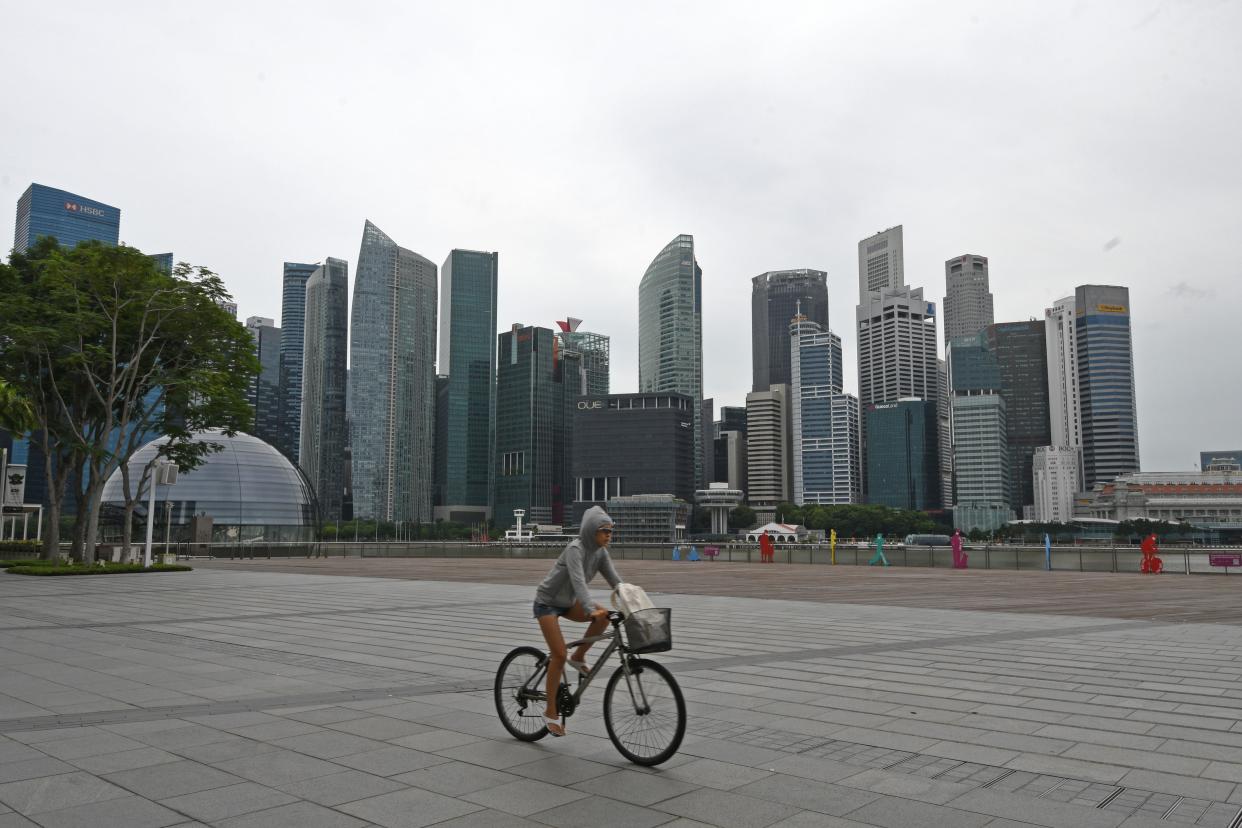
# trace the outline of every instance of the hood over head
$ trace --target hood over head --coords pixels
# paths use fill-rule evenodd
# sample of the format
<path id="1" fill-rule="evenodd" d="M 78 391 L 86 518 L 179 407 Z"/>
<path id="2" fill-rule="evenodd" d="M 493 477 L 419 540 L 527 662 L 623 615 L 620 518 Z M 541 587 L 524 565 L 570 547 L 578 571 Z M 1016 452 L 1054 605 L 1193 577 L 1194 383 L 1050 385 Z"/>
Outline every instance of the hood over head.
<path id="1" fill-rule="evenodd" d="M 583 515 L 579 536 L 585 550 L 593 551 L 599 547 L 595 540 L 595 535 L 599 528 L 612 525 L 613 521 L 601 506 L 592 506 Z"/>

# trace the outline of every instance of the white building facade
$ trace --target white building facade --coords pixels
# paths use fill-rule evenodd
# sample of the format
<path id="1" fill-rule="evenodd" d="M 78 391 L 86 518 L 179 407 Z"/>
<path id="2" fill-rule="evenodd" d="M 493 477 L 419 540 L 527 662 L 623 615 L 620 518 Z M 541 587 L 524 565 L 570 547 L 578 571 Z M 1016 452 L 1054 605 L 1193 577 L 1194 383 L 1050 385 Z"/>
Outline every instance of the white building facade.
<path id="1" fill-rule="evenodd" d="M 1037 522 L 1046 523 L 1052 522 L 1067 523 L 1074 517 L 1074 502 L 1077 488 L 1079 461 L 1078 449 L 1069 446 L 1036 447 L 1033 459 L 1034 492 L 1035 498 L 1033 519 Z"/>

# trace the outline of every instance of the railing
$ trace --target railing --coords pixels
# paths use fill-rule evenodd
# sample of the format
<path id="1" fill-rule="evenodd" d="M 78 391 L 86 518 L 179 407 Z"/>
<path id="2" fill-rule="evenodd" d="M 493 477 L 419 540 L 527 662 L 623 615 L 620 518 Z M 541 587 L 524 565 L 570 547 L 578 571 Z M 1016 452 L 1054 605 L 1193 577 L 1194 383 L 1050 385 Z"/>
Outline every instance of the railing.
<path id="1" fill-rule="evenodd" d="M 186 543 L 154 544 L 154 554 L 170 553 L 182 558 L 259 559 L 335 557 L 356 558 L 508 558 L 555 559 L 563 548 L 563 544 L 438 542 L 388 542 L 234 543 L 190 544 Z M 965 547 L 970 569 L 991 569 L 1025 571 L 1042 570 L 1092 572 L 1139 572 L 1143 553 L 1135 546 L 1053 546 L 1047 556 L 1042 545 L 986 544 Z M 890 566 L 952 569 L 952 550 L 948 547 L 901 546 L 891 545 L 884 548 Z M 1160 550 L 1165 572 L 1192 574 L 1228 574 L 1229 570 L 1210 565 L 1209 556 L 1222 550 L 1200 547 Z M 832 563 L 828 544 L 776 545 L 774 562 L 793 564 L 824 565 Z M 610 547 L 611 556 L 619 560 L 673 560 L 673 544 L 656 546 L 618 544 Z M 705 545 L 717 548 L 716 562 L 760 562 L 757 544 L 714 544 L 697 545 L 701 554 Z M 836 549 L 837 565 L 864 566 L 874 557 L 874 546 L 838 542 Z M 681 544 L 681 560 L 685 564 L 690 544 Z M 705 560 L 700 565 L 712 565 Z"/>

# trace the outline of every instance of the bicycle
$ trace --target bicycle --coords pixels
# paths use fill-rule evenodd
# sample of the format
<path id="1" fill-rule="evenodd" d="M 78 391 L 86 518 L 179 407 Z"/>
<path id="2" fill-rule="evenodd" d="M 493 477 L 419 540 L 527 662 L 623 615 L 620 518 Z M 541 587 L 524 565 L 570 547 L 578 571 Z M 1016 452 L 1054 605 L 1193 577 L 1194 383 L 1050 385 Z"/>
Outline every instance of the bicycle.
<path id="1" fill-rule="evenodd" d="M 616 611 L 607 613 L 613 630 L 567 644 L 568 651 L 587 642 L 608 641 L 608 645 L 587 674 L 579 674 L 577 689 L 572 691 L 563 673 L 557 695 L 557 707 L 563 721 L 575 713 L 587 688 L 615 651 L 621 664 L 610 677 L 603 696 L 604 723 L 610 739 L 621 754 L 638 765 L 653 766 L 666 761 L 676 753 L 684 736 L 686 724 L 685 700 L 675 679 L 665 666 L 639 655 L 671 649 L 667 608 L 637 611 L 628 617 Z M 523 646 L 509 652 L 498 667 L 494 688 L 496 709 L 506 730 L 518 740 L 534 742 L 549 734 L 542 714 L 546 700 L 547 653 L 537 647 Z M 647 639 L 650 623 L 637 617 L 645 613 L 661 613 L 664 635 L 662 639 Z M 626 692 L 617 692 L 623 681 Z"/>

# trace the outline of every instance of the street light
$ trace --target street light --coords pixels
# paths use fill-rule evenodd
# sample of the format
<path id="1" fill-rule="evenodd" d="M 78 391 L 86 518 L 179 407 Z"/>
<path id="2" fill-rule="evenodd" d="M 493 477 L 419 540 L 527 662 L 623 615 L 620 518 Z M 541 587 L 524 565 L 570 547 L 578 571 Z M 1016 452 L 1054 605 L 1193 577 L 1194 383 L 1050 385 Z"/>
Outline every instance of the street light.
<path id="1" fill-rule="evenodd" d="M 155 501 L 156 489 L 159 484 L 172 485 L 177 482 L 177 466 L 169 461 L 157 461 L 152 468 L 147 515 L 147 525 L 146 540 L 144 552 L 144 567 L 149 568 L 152 563 L 152 545 L 154 525 Z"/>

